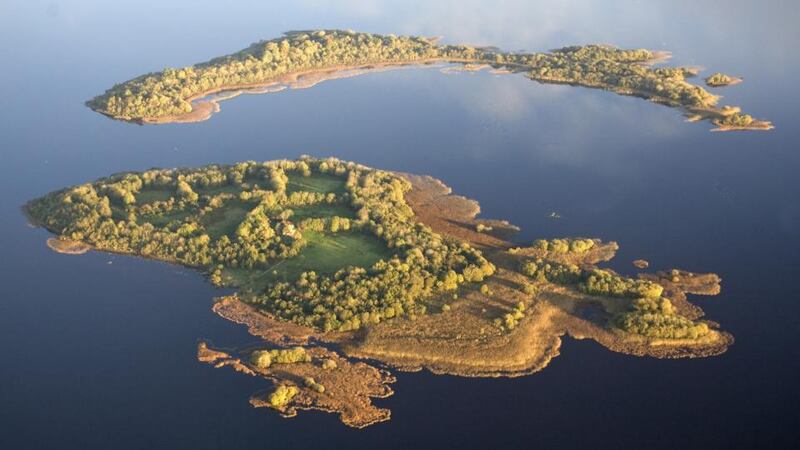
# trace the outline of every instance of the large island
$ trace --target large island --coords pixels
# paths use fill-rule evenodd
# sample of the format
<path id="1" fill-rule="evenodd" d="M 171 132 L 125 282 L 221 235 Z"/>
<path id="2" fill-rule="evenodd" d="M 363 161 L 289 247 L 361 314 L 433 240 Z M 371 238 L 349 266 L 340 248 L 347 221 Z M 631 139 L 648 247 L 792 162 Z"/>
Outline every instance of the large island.
<path id="1" fill-rule="evenodd" d="M 490 66 L 502 72 L 521 73 L 530 79 L 545 83 L 567 84 L 607 90 L 622 95 L 633 95 L 683 110 L 691 120 L 709 120 L 720 130 L 767 130 L 772 128 L 771 122 L 754 119 L 736 107 L 718 105 L 719 97 L 688 81 L 698 70 L 686 67 L 654 67 L 653 64 L 666 59 L 670 54 L 641 49 L 625 50 L 603 45 L 571 46 L 547 52 L 529 53 L 504 52 L 497 49 L 457 45 L 439 45 L 435 39 L 364 33 L 338 30 L 290 31 L 284 37 L 258 42 L 239 52 L 181 69 L 171 68 L 141 76 L 117 85 L 86 103 L 93 110 L 116 119 L 141 123 L 193 122 L 207 119 L 220 108 L 218 102 L 244 92 L 271 92 L 289 87 L 308 87 L 322 80 L 347 76 L 394 67 L 440 63 L 455 63 L 470 69 Z"/>
<path id="2" fill-rule="evenodd" d="M 252 405 L 270 407 L 289 417 L 304 408 L 336 412 L 347 425 L 361 427 L 390 418 L 390 411 L 373 405 L 371 398 L 391 395 L 394 376 L 371 360 L 390 368 L 477 377 L 520 376 L 541 370 L 558 354 L 562 335 L 591 339 L 616 352 L 665 358 L 710 356 L 724 352 L 734 339 L 712 322 L 701 320 L 702 310 L 688 302 L 686 294 L 717 295 L 720 281 L 716 275 L 670 270 L 627 277 L 597 266 L 615 255 L 617 243 L 585 238 L 541 239 L 520 247 L 508 239 L 518 229 L 505 221 L 477 219 L 478 203 L 452 194 L 445 184 L 430 177 L 378 170 L 332 158 L 304 158 L 117 174 L 97 181 L 60 190 L 30 202 L 25 208 L 32 222 L 58 235 L 48 241 L 53 250 L 76 254 L 93 249 L 169 261 L 202 270 L 215 285 L 237 287 L 237 293 L 215 300 L 213 310 L 221 316 L 247 326 L 250 333 L 263 339 L 263 346 L 235 352 L 215 350 L 202 342 L 198 348 L 198 360 L 271 380 L 273 391 L 252 396 Z"/>

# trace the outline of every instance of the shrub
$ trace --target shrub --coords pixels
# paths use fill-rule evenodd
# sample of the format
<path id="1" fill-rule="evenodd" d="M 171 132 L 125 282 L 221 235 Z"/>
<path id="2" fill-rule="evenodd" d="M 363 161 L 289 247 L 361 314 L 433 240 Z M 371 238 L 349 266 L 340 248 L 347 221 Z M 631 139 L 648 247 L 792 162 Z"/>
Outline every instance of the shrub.
<path id="1" fill-rule="evenodd" d="M 252 352 L 250 360 L 253 365 L 261 369 L 270 368 L 272 361 L 271 352 L 260 350 Z"/>
<path id="2" fill-rule="evenodd" d="M 316 380 L 312 377 L 304 377 L 304 382 L 305 386 L 309 388 L 318 393 L 324 393 L 325 391 L 325 387 L 321 384 L 316 382 Z"/>
<path id="3" fill-rule="evenodd" d="M 269 351 L 272 363 L 285 364 L 289 364 L 301 362 L 310 362 L 311 358 L 304 348 L 299 346 L 289 349 L 278 349 Z"/>
<path id="4" fill-rule="evenodd" d="M 271 406 L 280 409 L 286 406 L 290 402 L 293 397 L 299 393 L 299 389 L 293 385 L 287 385 L 281 384 L 269 395 L 268 400 Z"/>
<path id="5" fill-rule="evenodd" d="M 337 362 L 333 359 L 324 359 L 322 363 L 322 368 L 326 370 L 332 370 L 337 368 L 338 367 Z"/>

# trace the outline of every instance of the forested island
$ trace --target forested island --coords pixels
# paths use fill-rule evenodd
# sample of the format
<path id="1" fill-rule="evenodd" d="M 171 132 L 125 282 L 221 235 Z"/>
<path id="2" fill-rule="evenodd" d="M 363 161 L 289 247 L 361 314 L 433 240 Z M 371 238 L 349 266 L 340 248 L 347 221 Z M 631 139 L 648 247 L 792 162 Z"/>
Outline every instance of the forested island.
<path id="1" fill-rule="evenodd" d="M 205 272 L 213 284 L 237 288 L 236 294 L 217 299 L 212 307 L 218 315 L 247 326 L 250 333 L 263 339 L 261 347 L 222 352 L 202 343 L 198 347 L 198 360 L 272 381 L 273 391 L 251 397 L 253 406 L 272 408 L 289 417 L 306 408 L 339 413 L 343 422 L 358 428 L 389 419 L 390 411 L 374 406 L 371 399 L 392 395 L 393 375 L 367 361 L 378 361 L 397 370 L 427 369 L 435 373 L 482 377 L 519 376 L 542 370 L 558 353 L 562 335 L 592 339 L 613 351 L 664 358 L 709 356 L 724 352 L 734 339 L 714 323 L 702 319 L 702 310 L 688 302 L 686 294 L 716 295 L 721 281 L 716 275 L 670 270 L 627 277 L 598 265 L 614 257 L 618 244 L 585 238 L 541 239 L 521 247 L 508 240 L 518 229 L 507 222 L 477 219 L 478 203 L 452 194 L 447 186 L 433 178 L 380 170 L 332 158 L 302 157 L 298 159 L 125 173 L 57 191 L 31 201 L 24 207 L 32 222 L 58 235 L 48 243 L 56 252 L 81 253 L 91 249 L 140 256 L 180 264 Z"/>
<path id="2" fill-rule="evenodd" d="M 192 122 L 206 119 L 220 108 L 217 102 L 244 92 L 270 92 L 289 87 L 308 87 L 322 80 L 399 66 L 444 63 L 460 64 L 468 68 L 493 67 L 498 72 L 523 74 L 530 79 L 545 83 L 567 84 L 602 89 L 620 94 L 641 97 L 662 104 L 683 109 L 692 120 L 709 120 L 720 130 L 769 130 L 772 123 L 742 114 L 738 107 L 718 106 L 719 97 L 686 80 L 696 75 L 696 70 L 685 67 L 654 67 L 653 64 L 666 58 L 669 54 L 641 49 L 625 50 L 603 45 L 570 46 L 548 52 L 504 52 L 497 49 L 462 45 L 439 45 L 436 39 L 414 36 L 382 35 L 339 30 L 291 31 L 280 38 L 258 42 L 241 51 L 189 67 L 168 69 L 143 75 L 115 86 L 86 103 L 91 109 L 116 119 L 144 123 Z M 707 80 L 708 85 L 721 85 L 723 74 L 716 74 Z"/>
<path id="3" fill-rule="evenodd" d="M 705 78 L 706 84 L 711 87 L 722 87 L 737 84 L 743 81 L 741 78 L 732 76 L 718 72 L 717 72 Z"/>

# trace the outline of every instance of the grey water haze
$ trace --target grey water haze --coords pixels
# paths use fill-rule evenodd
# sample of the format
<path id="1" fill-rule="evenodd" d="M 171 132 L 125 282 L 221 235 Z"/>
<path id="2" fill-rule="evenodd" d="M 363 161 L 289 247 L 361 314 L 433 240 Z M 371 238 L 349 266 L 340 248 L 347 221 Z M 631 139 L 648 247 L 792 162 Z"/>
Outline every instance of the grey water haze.
<path id="1" fill-rule="evenodd" d="M 800 304 L 796 287 L 800 246 L 800 129 L 797 125 L 800 7 L 793 2 L 585 1 L 542 2 L 302 1 L 285 2 L 145 1 L 125 3 L 97 1 L 0 1 L 0 306 L 0 448 L 452 448 L 796 448 L 799 442 Z M 337 157 L 380 168 L 435 176 L 482 205 L 482 217 L 506 219 L 521 227 L 520 242 L 541 237 L 586 236 L 619 241 L 621 248 L 611 267 L 632 274 L 631 260 L 646 258 L 654 269 L 679 268 L 722 275 L 722 294 L 696 300 L 706 313 L 734 335 L 737 342 L 722 356 L 690 360 L 658 360 L 611 353 L 594 342 L 565 339 L 559 356 L 541 373 L 514 379 L 474 379 L 399 372 L 395 396 L 375 402 L 392 410 L 392 420 L 359 431 L 344 427 L 333 415 L 311 412 L 288 420 L 248 405 L 248 397 L 269 383 L 197 363 L 194 348 L 201 338 L 223 347 L 254 342 L 244 328 L 212 314 L 211 298 L 222 293 L 190 269 L 140 259 L 92 252 L 82 256 L 57 255 L 45 247 L 48 232 L 28 226 L 19 206 L 50 191 L 122 171 L 296 157 L 302 154 Z M 745 83 L 712 91 L 777 126 L 770 132 L 710 133 L 708 123 L 685 123 L 680 112 L 638 99 L 590 89 L 538 84 L 518 75 L 493 75 L 488 72 L 445 74 L 434 68 L 397 70 L 326 82 L 309 89 L 239 97 L 222 103 L 222 111 L 203 123 L 142 126 L 111 120 L 86 108 L 83 102 L 113 85 L 143 73 L 205 61 L 291 29 L 343 28 L 380 33 L 443 35 L 444 41 L 539 51 L 574 44 L 601 43 L 674 52 L 671 64 L 697 65 L 743 77 Z"/>

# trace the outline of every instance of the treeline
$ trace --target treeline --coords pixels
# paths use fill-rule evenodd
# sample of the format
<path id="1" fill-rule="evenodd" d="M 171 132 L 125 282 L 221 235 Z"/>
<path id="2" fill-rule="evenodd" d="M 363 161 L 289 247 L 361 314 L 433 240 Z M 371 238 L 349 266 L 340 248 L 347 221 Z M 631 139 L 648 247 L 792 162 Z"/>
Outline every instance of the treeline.
<path id="1" fill-rule="evenodd" d="M 673 105 L 689 108 L 714 107 L 718 98 L 701 87 L 685 81 L 695 73 L 688 68 L 650 67 L 644 63 L 657 56 L 648 50 L 624 50 L 602 45 L 572 46 L 550 52 L 532 53 L 508 53 L 497 50 L 459 45 L 438 45 L 428 38 L 373 34 L 338 30 L 319 30 L 290 33 L 283 37 L 256 43 L 237 53 L 213 59 L 205 63 L 179 69 L 172 68 L 144 75 L 117 85 L 86 103 L 93 109 L 116 118 L 133 120 L 185 114 L 193 110 L 189 99 L 211 91 L 270 82 L 283 75 L 313 70 L 343 68 L 385 63 L 412 63 L 429 60 L 486 64 L 526 73 L 529 78 L 542 82 L 574 84 L 611 90 L 618 93 L 640 95 Z"/>
<path id="2" fill-rule="evenodd" d="M 197 169 L 152 170 L 141 173 L 125 173 L 46 195 L 28 204 L 29 213 L 48 229 L 65 238 L 86 243 L 100 250 L 140 255 L 206 269 L 212 282 L 223 284 L 227 269 L 267 270 L 277 262 L 298 255 L 307 244 L 303 230 L 316 230 L 328 233 L 357 232 L 374 234 L 393 250 L 393 256 L 368 267 L 346 267 L 332 274 L 303 273 L 295 280 L 272 283 L 259 292 L 242 285 L 249 293 L 244 297 L 282 319 L 322 329 L 345 331 L 399 316 L 425 314 L 422 299 L 457 289 L 463 283 L 481 282 L 496 269 L 476 248 L 443 238 L 428 227 L 413 220 L 413 212 L 404 199 L 411 184 L 394 174 L 335 159 L 303 158 L 262 163 L 246 162 L 230 166 L 212 165 Z M 342 178 L 342 193 L 286 192 L 289 175 L 312 177 L 317 174 Z M 322 204 L 342 204 L 352 209 L 355 217 L 305 218 L 298 223 L 292 222 L 292 209 Z M 227 233 L 212 233 L 219 224 L 228 222 L 235 217 Z M 234 215 L 236 209 L 244 212 L 242 218 Z"/>
<path id="3" fill-rule="evenodd" d="M 580 254 L 585 253 L 595 247 L 596 243 L 594 239 L 570 238 L 558 238 L 549 240 L 541 239 L 534 240 L 529 248 L 535 249 L 546 254 L 558 254 L 562 255 L 571 254 Z M 508 250 L 512 254 L 516 254 L 525 249 L 524 247 L 515 247 Z"/>
<path id="4" fill-rule="evenodd" d="M 616 297 L 638 298 L 642 297 L 649 298 L 659 298 L 663 292 L 663 287 L 651 281 L 624 277 L 610 271 L 595 268 L 587 270 L 581 268 L 575 264 L 561 263 L 540 258 L 523 261 L 520 269 L 522 273 L 540 282 L 547 282 L 565 285 L 573 285 L 582 292 L 593 295 Z"/>

